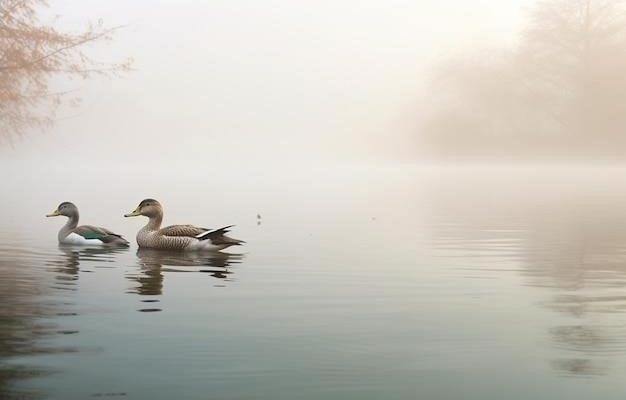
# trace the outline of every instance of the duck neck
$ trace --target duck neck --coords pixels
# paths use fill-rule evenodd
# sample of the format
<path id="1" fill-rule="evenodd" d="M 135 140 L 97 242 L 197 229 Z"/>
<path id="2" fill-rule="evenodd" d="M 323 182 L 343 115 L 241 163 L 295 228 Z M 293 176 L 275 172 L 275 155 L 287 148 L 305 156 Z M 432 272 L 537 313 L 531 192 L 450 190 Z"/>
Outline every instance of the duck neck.
<path id="1" fill-rule="evenodd" d="M 66 223 L 61 229 L 59 232 L 59 239 L 65 238 L 67 236 L 77 227 L 79 219 L 79 214 L 77 211 L 68 216 L 68 219 Z"/>
<path id="2" fill-rule="evenodd" d="M 154 231 L 159 230 L 162 223 L 163 217 L 163 215 L 164 214 L 160 213 L 158 214 L 150 217 L 147 226 L 146 224 L 146 229 L 150 231 Z"/>

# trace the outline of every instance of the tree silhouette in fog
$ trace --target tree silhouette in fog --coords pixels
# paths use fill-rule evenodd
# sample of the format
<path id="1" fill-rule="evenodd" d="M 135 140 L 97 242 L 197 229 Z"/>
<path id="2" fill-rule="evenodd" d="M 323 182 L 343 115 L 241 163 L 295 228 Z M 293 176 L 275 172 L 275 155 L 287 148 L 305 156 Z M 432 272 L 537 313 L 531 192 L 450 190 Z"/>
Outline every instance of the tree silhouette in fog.
<path id="1" fill-rule="evenodd" d="M 527 28 L 523 31 L 517 46 L 511 49 L 485 50 L 471 56 L 459 57 L 448 62 L 433 79 L 432 88 L 435 95 L 422 130 L 423 145 L 440 156 L 449 157 L 522 158 L 535 157 L 545 159 L 556 157 L 582 158 L 587 156 L 616 158 L 626 154 L 626 75 L 626 8 L 623 0 L 548 0 L 537 2 L 529 11 Z"/>
<path id="2" fill-rule="evenodd" d="M 110 40 L 117 28 L 105 28 L 102 23 L 90 24 L 81 32 L 76 34 L 62 32 L 53 26 L 47 26 L 40 22 L 37 11 L 48 5 L 44 0 L 0 0 L 0 137 L 11 137 L 22 133 L 29 128 L 49 126 L 54 120 L 56 110 L 65 101 L 74 104 L 79 100 L 65 92 L 53 91 L 49 86 L 50 79 L 56 76 L 64 76 L 68 78 L 87 78 L 97 75 L 112 75 L 129 69 L 130 59 L 118 64 L 99 63 L 84 52 L 85 46 L 95 42 Z"/>

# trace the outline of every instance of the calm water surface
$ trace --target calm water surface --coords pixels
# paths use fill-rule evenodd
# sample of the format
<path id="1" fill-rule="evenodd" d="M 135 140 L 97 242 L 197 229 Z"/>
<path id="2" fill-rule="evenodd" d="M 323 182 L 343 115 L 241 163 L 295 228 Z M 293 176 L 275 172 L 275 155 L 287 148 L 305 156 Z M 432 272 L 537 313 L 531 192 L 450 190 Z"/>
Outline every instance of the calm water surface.
<path id="1" fill-rule="evenodd" d="M 516 399 L 622 399 L 626 393 L 626 175 L 626 170 L 423 170 L 406 168 L 314 171 L 301 175 L 228 179 L 206 188 L 200 178 L 175 179 L 164 175 L 157 194 L 128 180 L 113 183 L 106 201 L 103 188 L 81 193 L 77 182 L 70 189 L 17 178 L 7 183 L 10 192 L 2 201 L 0 240 L 0 395 L 4 398 L 80 399 L 99 398 L 144 399 Z M 185 254 L 129 249 L 108 250 L 57 246 L 56 233 L 63 221 L 42 218 L 62 200 L 74 200 L 80 207 L 84 223 L 104 225 L 131 238 L 143 222 L 120 218 L 148 195 L 164 200 L 167 223 L 237 224 L 232 236 L 249 241 L 229 254 Z"/>

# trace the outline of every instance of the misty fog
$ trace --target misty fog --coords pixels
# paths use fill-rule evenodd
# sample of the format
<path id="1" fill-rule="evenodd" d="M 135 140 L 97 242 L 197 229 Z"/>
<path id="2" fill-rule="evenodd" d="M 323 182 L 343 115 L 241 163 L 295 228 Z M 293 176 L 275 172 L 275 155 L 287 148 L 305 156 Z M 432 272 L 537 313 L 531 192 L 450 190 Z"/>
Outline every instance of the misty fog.
<path id="1" fill-rule="evenodd" d="M 122 78 L 57 81 L 54 87 L 77 94 L 83 100 L 79 106 L 60 109 L 55 125 L 43 133 L 37 130 L 0 149 L 0 158 L 55 168 L 68 157 L 87 161 L 106 160 L 114 155 L 116 165 L 159 164 L 155 158 L 166 147 L 168 156 L 185 163 L 210 159 L 233 164 L 281 164 L 285 162 L 419 161 L 416 137 L 422 134 L 418 122 L 432 100 L 427 85 L 433 67 L 463 51 L 490 44 L 504 47 L 514 43 L 523 17 L 524 1 L 483 1 L 470 4 L 464 1 L 451 0 L 435 2 L 383 1 L 284 2 L 172 1 L 97 2 L 53 1 L 41 19 L 67 30 L 80 30 L 87 21 L 101 18 L 110 26 L 125 25 L 110 42 L 87 48 L 86 52 L 105 62 L 133 57 L 133 71 Z"/>
<path id="2" fill-rule="evenodd" d="M 623 73 L 626 66 L 626 4 L 620 0 L 551 0 L 529 3 L 517 44 L 498 48 L 477 47 L 443 64 L 435 71 L 432 81 L 433 102 L 422 122 L 419 137 L 422 155 L 450 161 L 469 160 L 496 161 L 532 161 L 619 162 L 625 154 L 624 128 L 626 124 L 626 80 Z"/>
<path id="3" fill-rule="evenodd" d="M 626 22 L 623 0 L 484 1 L 472 3 L 450 0 L 435 2 L 280 2 L 109 2 L 105 8 L 97 1 L 54 1 L 40 18 L 68 31 L 80 29 L 96 16 L 111 26 L 123 26 L 112 41 L 85 50 L 103 63 L 133 57 L 133 72 L 116 79 L 54 80 L 53 87 L 81 98 L 79 106 L 61 108 L 52 127 L 43 131 L 32 129 L 27 135 L 0 147 L 1 160 L 20 163 L 33 159 L 55 166 L 68 157 L 94 162 L 114 155 L 117 166 L 157 165 L 156 156 L 166 147 L 168 156 L 180 162 L 196 164 L 205 158 L 235 165 L 356 162 L 401 163 L 522 161 L 531 162 L 617 162 L 623 154 L 622 128 L 624 121 Z"/>

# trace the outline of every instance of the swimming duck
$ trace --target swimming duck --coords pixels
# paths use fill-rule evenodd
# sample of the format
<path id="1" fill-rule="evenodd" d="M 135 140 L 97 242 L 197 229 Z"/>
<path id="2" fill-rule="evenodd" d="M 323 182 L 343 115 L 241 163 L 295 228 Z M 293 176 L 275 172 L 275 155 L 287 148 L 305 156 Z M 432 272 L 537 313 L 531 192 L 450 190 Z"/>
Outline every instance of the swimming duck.
<path id="1" fill-rule="evenodd" d="M 63 202 L 58 206 L 56 210 L 45 216 L 47 217 L 64 216 L 68 217 L 68 221 L 60 230 L 58 234 L 58 240 L 61 244 L 84 245 L 124 246 L 128 246 L 129 242 L 125 240 L 122 236 L 111 231 L 105 228 L 88 225 L 77 226 L 79 219 L 79 212 L 77 206 L 70 202 Z"/>
<path id="2" fill-rule="evenodd" d="M 140 247 L 148 248 L 174 250 L 195 250 L 218 251 L 234 245 L 242 245 L 244 241 L 231 238 L 225 235 L 231 226 L 229 226 L 214 230 L 190 225 L 173 225 L 161 228 L 161 224 L 163 219 L 163 209 L 160 203 L 153 199 L 144 199 L 135 210 L 128 214 L 123 215 L 126 217 L 145 216 L 149 218 L 148 224 L 139 231 L 136 236 L 137 242 Z"/>

